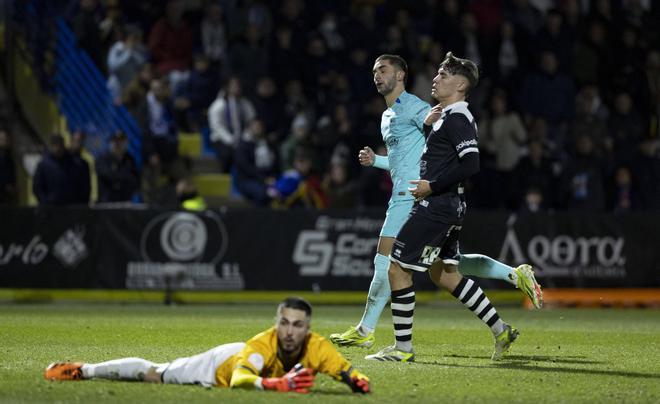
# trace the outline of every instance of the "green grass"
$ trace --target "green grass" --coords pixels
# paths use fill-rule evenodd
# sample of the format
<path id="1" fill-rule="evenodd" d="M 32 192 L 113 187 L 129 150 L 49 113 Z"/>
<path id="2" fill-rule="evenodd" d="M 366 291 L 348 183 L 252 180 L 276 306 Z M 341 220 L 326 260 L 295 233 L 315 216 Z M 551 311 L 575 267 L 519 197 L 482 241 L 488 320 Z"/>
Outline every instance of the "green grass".
<path id="1" fill-rule="evenodd" d="M 354 364 L 372 378 L 373 394 L 367 397 L 351 394 L 346 386 L 320 375 L 310 396 L 224 389 L 206 389 L 195 386 L 158 385 L 117 381 L 48 382 L 41 377 L 45 366 L 55 360 L 81 360 L 93 362 L 122 357 L 136 356 L 160 362 L 201 352 L 221 343 L 244 340 L 272 324 L 275 305 L 160 306 L 156 305 L 61 304 L 23 305 L 0 305 L 0 402 L 159 402 L 257 402 L 314 401 L 320 403 L 381 402 L 594 402 L 660 402 L 660 310 L 564 310 L 530 311 L 506 308 L 499 311 L 503 318 L 520 329 L 521 335 L 508 358 L 500 363 L 491 362 L 492 338 L 489 331 L 467 311 L 452 305 L 417 307 L 414 334 L 417 362 L 412 364 L 369 362 L 362 359 L 368 350 L 354 348 L 341 350 Z M 342 330 L 360 318 L 362 306 L 325 306 L 317 305 L 312 328 L 324 335 Z M 377 349 L 392 342 L 390 315 L 386 312 L 377 331 Z"/>

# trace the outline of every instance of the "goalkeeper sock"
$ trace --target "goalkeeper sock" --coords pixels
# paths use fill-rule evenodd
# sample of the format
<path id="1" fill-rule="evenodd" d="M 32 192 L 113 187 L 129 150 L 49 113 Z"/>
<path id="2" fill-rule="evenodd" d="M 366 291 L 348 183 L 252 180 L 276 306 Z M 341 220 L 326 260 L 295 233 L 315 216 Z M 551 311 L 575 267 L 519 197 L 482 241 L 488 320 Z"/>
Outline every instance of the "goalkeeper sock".
<path id="1" fill-rule="evenodd" d="M 490 328 L 494 335 L 499 335 L 504 329 L 504 325 L 497 312 L 479 286 L 473 280 L 466 278 L 462 278 L 458 285 L 451 293 L 455 297 L 482 320 Z"/>
<path id="2" fill-rule="evenodd" d="M 396 345 L 396 349 L 406 352 L 412 352 L 412 339 L 413 317 L 415 302 L 415 292 L 412 286 L 407 288 L 391 292 L 391 307 Z"/>
<path id="3" fill-rule="evenodd" d="M 83 378 L 94 378 L 130 380 L 143 380 L 146 373 L 153 367 L 159 366 L 152 362 L 139 358 L 125 358 L 94 364 L 84 364 L 82 367 Z"/>
<path id="4" fill-rule="evenodd" d="M 362 318 L 358 326 L 358 331 L 362 336 L 366 336 L 371 333 L 375 329 L 381 314 L 386 305 L 391 293 L 388 275 L 389 266 L 390 262 L 387 256 L 380 254 L 376 254 L 374 261 L 375 268 L 373 278 L 370 285 L 365 310 Z"/>
<path id="5" fill-rule="evenodd" d="M 494 258 L 479 254 L 466 254 L 461 256 L 458 269 L 461 274 L 483 278 L 503 280 L 515 286 L 517 285 L 517 276 L 511 267 L 493 259 Z"/>

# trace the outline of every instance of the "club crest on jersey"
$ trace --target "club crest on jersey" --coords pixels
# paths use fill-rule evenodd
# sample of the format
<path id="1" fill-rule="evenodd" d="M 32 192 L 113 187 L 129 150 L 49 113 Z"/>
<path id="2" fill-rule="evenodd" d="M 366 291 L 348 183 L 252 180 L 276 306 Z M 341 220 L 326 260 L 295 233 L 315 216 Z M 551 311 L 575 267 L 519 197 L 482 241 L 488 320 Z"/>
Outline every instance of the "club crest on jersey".
<path id="1" fill-rule="evenodd" d="M 398 144 L 399 140 L 399 139 L 395 137 L 391 137 L 386 140 L 386 143 L 389 148 L 394 147 Z"/>

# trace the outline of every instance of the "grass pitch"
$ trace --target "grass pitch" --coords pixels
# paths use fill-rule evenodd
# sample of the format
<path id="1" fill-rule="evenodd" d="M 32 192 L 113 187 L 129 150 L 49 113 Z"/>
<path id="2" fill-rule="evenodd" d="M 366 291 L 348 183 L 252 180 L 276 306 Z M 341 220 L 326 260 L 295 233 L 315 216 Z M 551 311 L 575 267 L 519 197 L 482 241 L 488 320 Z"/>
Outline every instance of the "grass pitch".
<path id="1" fill-rule="evenodd" d="M 274 305 L 227 305 L 199 306 L 43 304 L 39 305 L 0 305 L 0 402 L 83 402 L 87 403 L 178 402 L 228 402 L 265 403 L 314 401 L 319 403 L 382 402 L 595 402 L 660 402 L 660 310 L 559 310 L 525 311 L 518 309 L 501 309 L 501 317 L 520 329 L 521 335 L 508 358 L 497 364 L 490 360 L 493 344 L 490 332 L 468 311 L 457 306 L 442 307 L 424 306 L 416 308 L 414 336 L 417 362 L 412 364 L 369 362 L 363 356 L 391 343 L 392 338 L 389 312 L 384 313 L 378 329 L 376 346 L 370 350 L 351 348 L 340 351 L 372 379 L 373 393 L 368 396 L 351 394 L 347 386 L 320 375 L 311 395 L 303 395 L 221 389 L 207 389 L 196 386 L 159 385 L 115 381 L 49 382 L 42 378 L 44 367 L 55 360 L 80 360 L 91 362 L 133 356 L 161 362 L 198 353 L 225 342 L 243 341 L 273 324 Z M 312 325 L 314 330 L 324 335 L 342 330 L 359 320 L 362 311 L 360 306 L 316 306 Z"/>

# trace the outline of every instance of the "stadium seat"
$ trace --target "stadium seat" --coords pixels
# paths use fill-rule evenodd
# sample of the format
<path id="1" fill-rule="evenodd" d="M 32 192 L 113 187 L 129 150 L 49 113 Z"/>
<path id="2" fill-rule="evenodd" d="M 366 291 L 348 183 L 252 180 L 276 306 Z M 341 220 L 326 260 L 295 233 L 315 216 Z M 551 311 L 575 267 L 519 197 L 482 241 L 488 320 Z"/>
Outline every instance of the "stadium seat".
<path id="1" fill-rule="evenodd" d="M 179 155 L 193 158 L 201 156 L 202 146 L 202 137 L 200 133 L 180 133 L 178 137 L 178 149 Z"/>
<path id="2" fill-rule="evenodd" d="M 231 193 L 231 176 L 227 174 L 221 174 L 197 174 L 193 176 L 193 181 L 198 191 L 200 196 L 207 197 L 207 196 L 214 197 L 229 197 Z"/>

